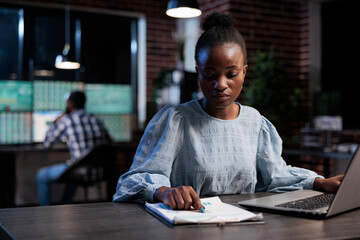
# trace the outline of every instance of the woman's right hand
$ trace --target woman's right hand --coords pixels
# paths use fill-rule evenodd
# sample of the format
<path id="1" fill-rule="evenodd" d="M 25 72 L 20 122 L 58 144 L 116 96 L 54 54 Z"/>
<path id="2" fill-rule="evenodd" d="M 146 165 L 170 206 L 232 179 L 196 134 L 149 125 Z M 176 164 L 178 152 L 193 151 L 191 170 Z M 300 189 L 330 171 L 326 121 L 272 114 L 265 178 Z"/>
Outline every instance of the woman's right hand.
<path id="1" fill-rule="evenodd" d="M 199 197 L 191 186 L 181 186 L 173 188 L 163 186 L 155 190 L 154 197 L 153 195 L 154 200 L 163 202 L 167 205 L 173 209 L 185 210 L 189 210 L 192 206 L 195 209 L 200 211 L 200 210 L 204 208 L 204 207 L 201 202 Z"/>

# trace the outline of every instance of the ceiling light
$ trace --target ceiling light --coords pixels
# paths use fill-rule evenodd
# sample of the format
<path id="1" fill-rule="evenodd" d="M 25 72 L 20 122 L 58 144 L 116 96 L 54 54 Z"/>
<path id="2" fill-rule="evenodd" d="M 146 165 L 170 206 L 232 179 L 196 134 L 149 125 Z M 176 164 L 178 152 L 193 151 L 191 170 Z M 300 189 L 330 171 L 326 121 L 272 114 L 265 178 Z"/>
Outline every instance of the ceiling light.
<path id="1" fill-rule="evenodd" d="M 168 3 L 166 14 L 171 17 L 180 18 L 191 18 L 200 16 L 202 13 L 196 0 L 170 0 Z"/>
<path id="2" fill-rule="evenodd" d="M 73 61 L 72 62 L 69 58 L 70 44 L 70 7 L 68 3 L 66 4 L 65 13 L 65 44 L 63 49 L 62 54 L 58 55 L 57 56 L 55 60 L 55 67 L 59 69 L 72 69 L 72 70 L 81 68 L 80 67 L 80 63 Z"/>

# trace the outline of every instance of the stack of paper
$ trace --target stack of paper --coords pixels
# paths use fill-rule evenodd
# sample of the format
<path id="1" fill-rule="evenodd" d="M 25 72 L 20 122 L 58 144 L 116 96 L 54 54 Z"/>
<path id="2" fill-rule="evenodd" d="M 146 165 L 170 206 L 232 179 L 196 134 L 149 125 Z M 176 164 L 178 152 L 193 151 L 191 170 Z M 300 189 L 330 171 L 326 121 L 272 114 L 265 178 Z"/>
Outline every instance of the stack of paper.
<path id="1" fill-rule="evenodd" d="M 205 198 L 201 199 L 202 204 L 206 207 L 204 213 L 200 212 L 197 210 L 173 210 L 168 206 L 163 203 L 146 203 L 146 206 L 169 222 L 173 224 L 205 223 L 228 223 L 239 222 L 249 220 L 262 220 L 262 214 L 255 214 L 235 206 L 228 204 L 222 202 L 219 197 L 213 197 L 209 198 Z"/>

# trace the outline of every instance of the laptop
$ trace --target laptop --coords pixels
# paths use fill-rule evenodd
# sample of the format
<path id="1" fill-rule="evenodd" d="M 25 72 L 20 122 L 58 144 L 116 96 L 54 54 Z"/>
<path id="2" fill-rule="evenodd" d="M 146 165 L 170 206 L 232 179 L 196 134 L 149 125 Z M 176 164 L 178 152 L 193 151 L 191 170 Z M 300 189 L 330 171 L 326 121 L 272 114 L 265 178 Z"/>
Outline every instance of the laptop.
<path id="1" fill-rule="evenodd" d="M 360 188 L 358 184 L 360 183 L 360 146 L 354 154 L 350 163 L 346 171 L 345 176 L 336 194 L 332 194 L 311 190 L 300 190 L 279 194 L 238 202 L 239 206 L 250 208 L 267 209 L 277 213 L 284 213 L 303 216 L 325 218 L 351 210 L 360 207 Z"/>

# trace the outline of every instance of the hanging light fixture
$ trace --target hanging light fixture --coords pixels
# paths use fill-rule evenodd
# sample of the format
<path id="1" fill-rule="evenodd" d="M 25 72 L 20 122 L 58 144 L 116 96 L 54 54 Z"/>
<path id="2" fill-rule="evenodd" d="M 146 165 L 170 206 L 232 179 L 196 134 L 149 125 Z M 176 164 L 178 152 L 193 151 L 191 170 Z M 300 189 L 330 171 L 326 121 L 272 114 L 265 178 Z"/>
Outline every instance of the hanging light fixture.
<path id="1" fill-rule="evenodd" d="M 69 3 L 66 4 L 65 13 L 65 44 L 63 49 L 62 54 L 58 55 L 55 60 L 55 67 L 59 69 L 71 69 L 75 70 L 80 68 L 80 63 L 76 62 L 70 60 L 68 54 L 70 50 L 70 7 Z"/>
<path id="2" fill-rule="evenodd" d="M 168 16 L 178 18 L 191 18 L 200 16 L 202 13 L 199 7 L 197 0 L 169 0 L 166 13 Z"/>

